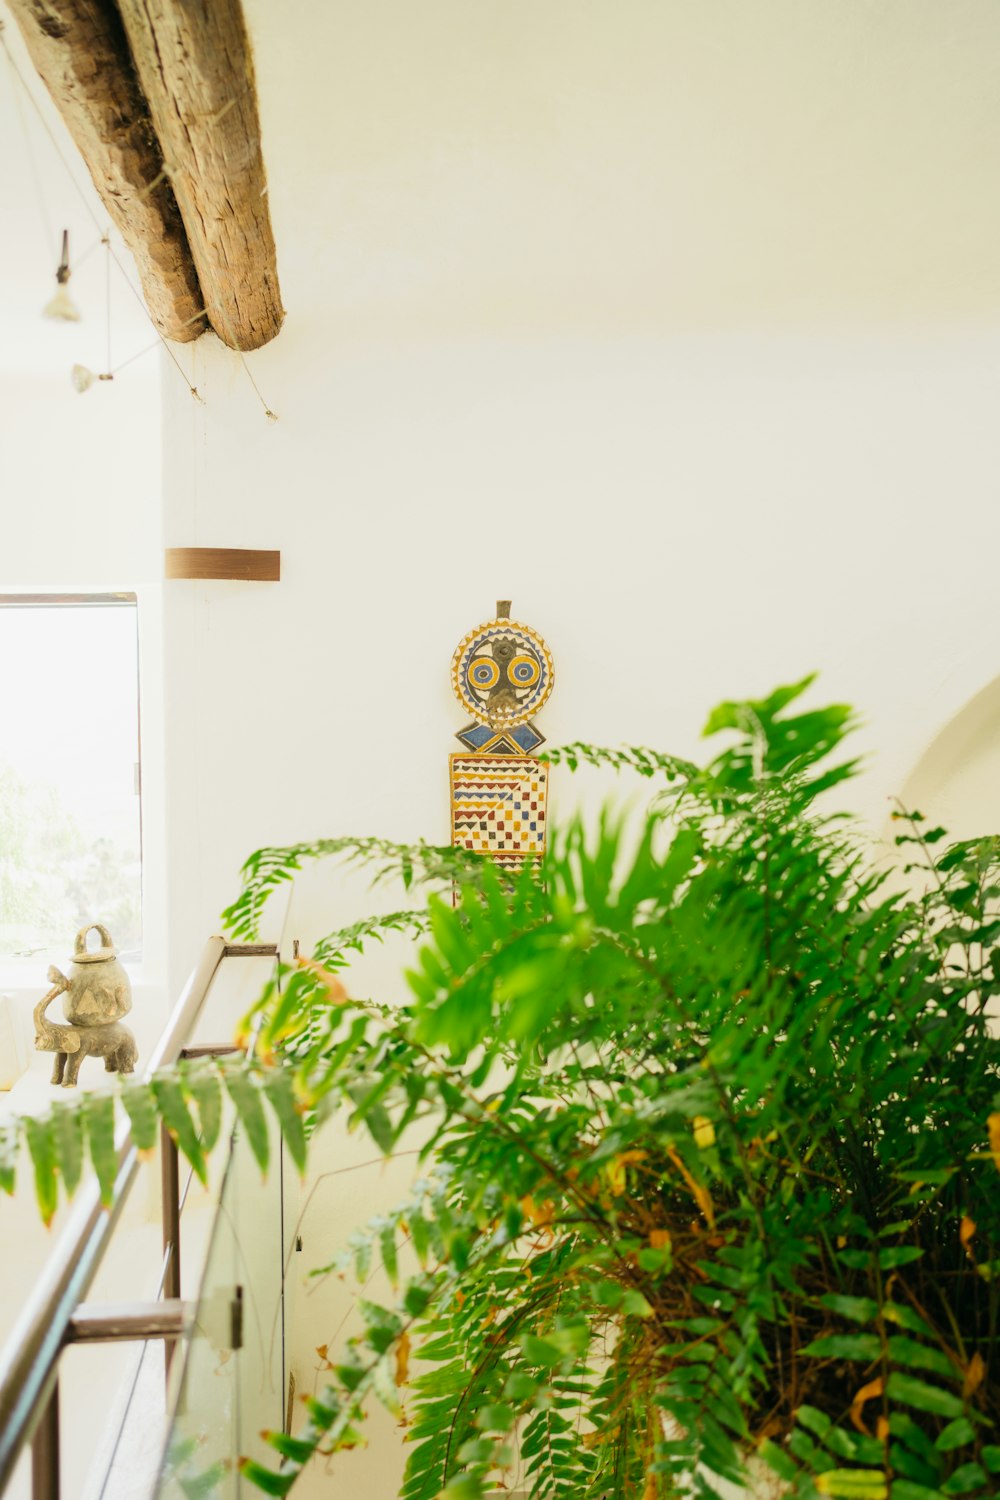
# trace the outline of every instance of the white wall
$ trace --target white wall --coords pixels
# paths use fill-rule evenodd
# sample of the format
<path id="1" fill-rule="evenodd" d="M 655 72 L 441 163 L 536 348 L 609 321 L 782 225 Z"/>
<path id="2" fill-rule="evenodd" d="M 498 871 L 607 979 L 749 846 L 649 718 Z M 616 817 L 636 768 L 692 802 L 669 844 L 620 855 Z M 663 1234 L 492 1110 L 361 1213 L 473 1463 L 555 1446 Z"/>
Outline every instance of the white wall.
<path id="1" fill-rule="evenodd" d="M 171 894 L 173 952 L 184 969 L 236 888 L 239 863 L 258 844 L 350 832 L 447 839 L 447 757 L 464 714 L 450 694 L 449 663 L 454 644 L 504 596 L 551 644 L 558 682 L 539 723 L 551 740 L 639 741 L 693 754 L 706 711 L 720 696 L 757 693 L 816 668 L 824 674 L 817 693 L 857 703 L 869 726 L 857 743 L 872 759 L 852 796 L 877 825 L 919 748 L 994 669 L 992 584 L 1000 437 L 994 421 L 1000 330 L 590 339 L 456 338 L 403 347 L 333 348 L 293 312 L 281 341 L 254 365 L 281 422 L 268 425 L 222 350 L 198 346 L 207 406 L 192 411 L 179 381 L 166 384 L 168 543 L 280 547 L 282 583 L 167 585 L 170 830 L 177 858 Z M 573 794 L 561 775 L 553 794 L 564 805 Z"/>
<path id="2" fill-rule="evenodd" d="M 257 845 L 352 832 L 447 840 L 447 758 L 465 718 L 448 685 L 452 648 L 504 596 L 551 644 L 557 686 L 539 721 L 550 740 L 641 741 L 692 755 L 709 706 L 820 669 L 818 694 L 858 704 L 869 771 L 850 793 L 875 830 L 918 754 L 971 695 L 996 676 L 994 580 L 998 535 L 1000 349 L 999 12 L 984 0 L 944 8 L 930 0 L 758 0 L 626 0 L 626 4 L 469 0 L 289 8 L 248 0 L 287 325 L 277 341 L 247 361 L 278 424 L 269 424 L 238 361 L 208 337 L 194 351 L 200 407 L 171 370 L 165 377 L 165 544 L 281 548 L 280 585 L 169 583 L 165 593 L 172 976 L 178 981 L 236 889 L 240 862 Z M 323 1177 L 304 1224 L 303 1271 L 327 1258 L 357 1222 L 400 1195 L 410 1163 Z M 267 935 L 310 941 L 396 895 L 313 872 L 269 914 Z M 384 1422 L 373 1445 L 311 1478 L 317 1494 L 392 1493 L 402 1453 Z M 345 1295 L 337 1281 L 300 1299 L 289 1354 L 301 1392 L 316 1382 L 314 1346 L 335 1336 Z M 401 943 L 351 973 L 357 993 L 400 994 Z M 356 1167 L 369 1148 L 333 1132 L 317 1164 L 324 1172 Z M 602 795 L 606 782 L 557 774 L 555 806 Z"/>

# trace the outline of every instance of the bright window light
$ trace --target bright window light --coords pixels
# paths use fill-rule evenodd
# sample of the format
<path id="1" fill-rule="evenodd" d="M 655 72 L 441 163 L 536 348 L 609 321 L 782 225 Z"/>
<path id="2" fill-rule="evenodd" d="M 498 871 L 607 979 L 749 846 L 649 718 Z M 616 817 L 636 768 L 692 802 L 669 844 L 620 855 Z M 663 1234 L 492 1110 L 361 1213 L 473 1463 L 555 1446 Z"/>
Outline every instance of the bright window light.
<path id="1" fill-rule="evenodd" d="M 0 595 L 0 962 L 68 956 L 76 930 L 95 921 L 108 926 L 121 956 L 134 961 L 141 956 L 141 843 L 137 609 L 134 594 L 58 596 Z"/>

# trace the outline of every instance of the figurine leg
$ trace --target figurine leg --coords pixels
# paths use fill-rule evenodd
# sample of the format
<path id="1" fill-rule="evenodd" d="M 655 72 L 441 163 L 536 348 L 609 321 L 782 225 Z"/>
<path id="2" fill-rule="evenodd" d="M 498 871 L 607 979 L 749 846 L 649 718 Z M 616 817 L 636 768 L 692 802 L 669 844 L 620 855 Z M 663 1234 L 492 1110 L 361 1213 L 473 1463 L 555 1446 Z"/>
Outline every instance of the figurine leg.
<path id="1" fill-rule="evenodd" d="M 67 1060 L 67 1066 L 63 1082 L 63 1087 L 72 1087 L 76 1086 L 80 1067 L 84 1054 L 82 1050 L 69 1056 Z"/>
<path id="2" fill-rule="evenodd" d="M 57 1085 L 62 1083 L 65 1066 L 67 1059 L 67 1054 L 63 1052 L 57 1052 L 51 1077 L 51 1084 Z"/>

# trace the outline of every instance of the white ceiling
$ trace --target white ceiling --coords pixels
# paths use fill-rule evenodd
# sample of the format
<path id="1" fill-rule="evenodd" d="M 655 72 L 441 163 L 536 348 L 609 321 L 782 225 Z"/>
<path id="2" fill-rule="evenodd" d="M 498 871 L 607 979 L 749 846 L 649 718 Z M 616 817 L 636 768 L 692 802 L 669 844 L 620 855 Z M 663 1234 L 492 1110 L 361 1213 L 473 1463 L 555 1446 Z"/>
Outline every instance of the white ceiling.
<path id="1" fill-rule="evenodd" d="M 255 51 L 271 207 L 285 304 L 297 317 L 322 320 L 341 338 L 566 330 L 651 333 L 680 328 L 987 321 L 1000 315 L 1000 7 L 995 0 L 418 0 L 317 0 L 292 6 L 273 0 L 244 0 Z M 105 364 L 102 250 L 95 250 L 72 283 L 88 321 L 75 330 L 45 323 L 36 314 L 53 286 L 58 231 L 68 224 L 79 257 L 99 234 L 36 120 L 27 111 L 29 155 L 9 74 L 0 56 L 0 369 Z M 116 276 L 113 290 L 114 362 L 144 347 L 155 337 Z M 58 123 L 53 125 L 79 184 L 86 176 Z M 15 27 L 7 26 L 7 42 L 23 57 Z"/>
<path id="2" fill-rule="evenodd" d="M 343 334 L 435 330 L 616 327 L 634 330 L 883 321 L 979 320 L 1000 314 L 1000 7 L 995 0 L 363 0 L 326 0 L 289 6 L 274 0 L 244 0 L 255 48 L 270 193 L 286 306 L 330 319 Z"/>

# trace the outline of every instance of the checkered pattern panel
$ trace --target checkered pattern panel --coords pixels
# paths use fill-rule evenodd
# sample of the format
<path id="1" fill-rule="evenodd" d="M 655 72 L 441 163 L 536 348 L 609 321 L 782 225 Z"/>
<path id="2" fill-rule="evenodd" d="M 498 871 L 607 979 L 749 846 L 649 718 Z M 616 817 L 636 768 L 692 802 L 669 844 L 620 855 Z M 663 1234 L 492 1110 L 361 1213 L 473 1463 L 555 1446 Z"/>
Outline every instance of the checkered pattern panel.
<path id="1" fill-rule="evenodd" d="M 455 755 L 451 756 L 451 791 L 453 844 L 488 855 L 506 867 L 518 867 L 527 856 L 540 856 L 545 848 L 548 766 L 532 757 L 510 755 Z"/>

